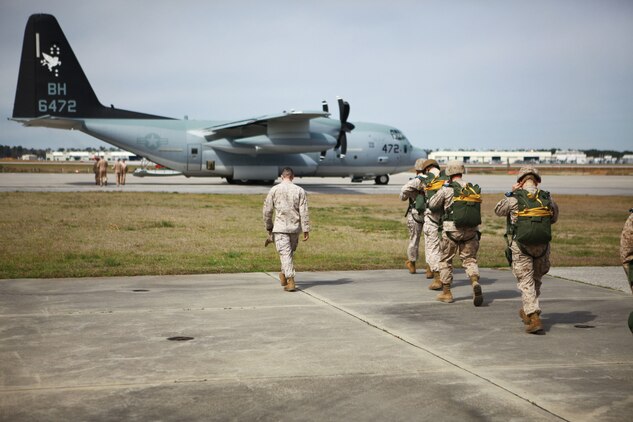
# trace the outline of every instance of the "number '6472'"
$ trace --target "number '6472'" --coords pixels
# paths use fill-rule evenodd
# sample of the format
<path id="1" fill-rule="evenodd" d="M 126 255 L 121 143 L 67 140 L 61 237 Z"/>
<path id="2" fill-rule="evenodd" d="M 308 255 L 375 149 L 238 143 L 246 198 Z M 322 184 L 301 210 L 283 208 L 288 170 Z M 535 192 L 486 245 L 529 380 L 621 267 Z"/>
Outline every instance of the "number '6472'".
<path id="1" fill-rule="evenodd" d="M 75 100 L 68 100 L 58 99 L 49 101 L 42 99 L 38 101 L 38 111 L 43 113 L 50 112 L 64 112 L 75 113 L 77 105 Z"/>

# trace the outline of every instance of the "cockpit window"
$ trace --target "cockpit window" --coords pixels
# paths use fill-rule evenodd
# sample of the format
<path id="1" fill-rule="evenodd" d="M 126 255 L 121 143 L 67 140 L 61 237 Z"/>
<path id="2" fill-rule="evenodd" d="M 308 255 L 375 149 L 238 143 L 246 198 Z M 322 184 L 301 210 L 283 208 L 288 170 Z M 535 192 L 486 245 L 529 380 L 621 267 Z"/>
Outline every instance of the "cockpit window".
<path id="1" fill-rule="evenodd" d="M 391 129 L 390 132 L 394 140 L 401 141 L 407 141 L 407 139 L 404 135 L 403 133 L 396 129 Z"/>

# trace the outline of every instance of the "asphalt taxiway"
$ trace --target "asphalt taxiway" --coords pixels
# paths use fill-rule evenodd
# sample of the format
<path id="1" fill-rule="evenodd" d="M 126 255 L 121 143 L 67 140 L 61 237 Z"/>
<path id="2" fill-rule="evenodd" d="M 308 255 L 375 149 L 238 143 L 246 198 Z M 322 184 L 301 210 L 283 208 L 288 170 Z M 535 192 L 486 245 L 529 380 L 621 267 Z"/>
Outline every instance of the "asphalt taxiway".
<path id="1" fill-rule="evenodd" d="M 541 335 L 525 334 L 517 312 L 522 300 L 509 270 L 481 269 L 484 305 L 474 308 L 466 275 L 458 269 L 453 290 L 455 304 L 438 303 L 423 274 L 410 275 L 406 270 L 297 273 L 299 292 L 284 293 L 274 273 L 4 280 L 0 284 L 0 421 L 88 420 L 92 421 L 273 420 L 356 420 L 629 421 L 633 412 L 633 336 L 625 323 L 633 304 L 621 267 L 594 268 L 596 279 L 587 274 L 583 283 L 574 280 L 576 269 L 553 269 L 559 277 L 545 276 L 541 303 L 545 332 Z M 597 280 L 611 279 L 620 290 L 587 284 Z"/>
<path id="2" fill-rule="evenodd" d="M 35 173 L 0 173 L 0 192 L 15 191 L 75 192 L 94 191 L 157 192 L 201 193 L 266 194 L 271 187 L 266 185 L 232 185 L 220 178 L 187 178 L 183 176 L 157 177 L 147 177 L 141 178 L 128 175 L 126 186 L 118 188 L 113 184 L 114 174 L 110 178 L 110 185 L 102 188 L 94 185 L 94 176 L 90 173 L 41 174 Z M 616 176 L 548 175 L 543 178 L 542 189 L 551 191 L 554 195 L 567 194 L 592 195 L 616 195 L 633 196 L 633 176 Z M 352 183 L 349 178 L 320 178 L 308 177 L 295 179 L 295 182 L 313 194 L 389 194 L 398 195 L 402 186 L 415 174 L 402 173 L 392 176 L 388 185 L 376 185 L 372 180 L 359 183 Z M 467 180 L 480 185 L 484 193 L 504 193 L 516 182 L 516 175 L 484 175 L 474 174 L 466 176 Z"/>

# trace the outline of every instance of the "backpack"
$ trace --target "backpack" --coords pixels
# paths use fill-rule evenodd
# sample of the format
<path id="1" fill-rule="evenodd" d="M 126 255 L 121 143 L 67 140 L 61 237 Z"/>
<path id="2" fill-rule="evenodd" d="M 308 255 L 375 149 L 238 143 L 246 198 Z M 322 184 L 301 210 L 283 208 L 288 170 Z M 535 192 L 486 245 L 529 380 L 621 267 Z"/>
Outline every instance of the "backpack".
<path id="1" fill-rule="evenodd" d="M 517 199 L 519 210 L 517 213 L 517 220 L 514 225 L 508 219 L 508 231 L 512 239 L 523 245 L 530 245 L 545 244 L 550 242 L 552 238 L 551 229 L 551 219 L 552 215 L 550 194 L 546 191 L 538 190 L 535 194 L 531 194 L 527 191 L 523 189 L 518 189 L 510 195 Z"/>
<path id="2" fill-rule="evenodd" d="M 458 182 L 454 181 L 444 185 L 454 189 L 454 194 L 453 203 L 447 211 L 444 217 L 445 221 L 453 221 L 456 227 L 461 228 L 473 228 L 481 224 L 481 190 L 478 184 L 473 185 L 469 183 L 462 187 Z"/>
<path id="3" fill-rule="evenodd" d="M 425 184 L 425 189 L 424 187 L 426 199 L 427 203 L 432 197 L 440 188 L 444 186 L 445 182 L 449 180 L 449 177 L 445 173 L 443 169 L 439 174 Z"/>
<path id="4" fill-rule="evenodd" d="M 426 209 L 427 199 L 423 190 L 420 190 L 415 198 L 416 199 L 410 199 L 410 201 L 408 213 L 412 208 L 417 211 L 417 215 L 414 213 L 412 213 L 412 217 L 415 221 L 419 223 L 423 223 L 424 219 L 424 213 Z M 423 184 L 426 184 L 428 180 L 428 177 L 423 175 L 419 175 L 415 177 L 422 181 Z"/>
<path id="5" fill-rule="evenodd" d="M 424 190 L 419 192 L 415 199 L 411 203 L 411 207 L 416 209 L 422 221 L 419 221 L 414 215 L 413 219 L 419 222 L 423 222 L 424 213 L 428 207 L 428 202 L 431 198 L 444 184 L 448 178 L 443 170 L 436 176 L 430 173 L 426 176 L 422 175 L 415 176 L 418 178 L 424 183 Z"/>

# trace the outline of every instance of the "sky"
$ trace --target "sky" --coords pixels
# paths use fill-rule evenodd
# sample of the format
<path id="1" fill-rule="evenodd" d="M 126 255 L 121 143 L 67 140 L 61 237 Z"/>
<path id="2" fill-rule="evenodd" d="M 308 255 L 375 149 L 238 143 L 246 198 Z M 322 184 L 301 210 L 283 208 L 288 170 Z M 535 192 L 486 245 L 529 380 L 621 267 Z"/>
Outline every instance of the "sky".
<path id="1" fill-rule="evenodd" d="M 39 128 L 25 128 L 11 120 L 24 27 L 31 13 L 47 13 L 55 15 L 101 102 L 118 108 L 177 118 L 232 121 L 290 110 L 319 110 L 324 99 L 337 119 L 336 96 L 344 97 L 351 105 L 350 121 L 385 123 L 399 128 L 414 145 L 427 149 L 593 149 L 633 150 L 633 1 L 627 0 L 480 0 L 356 0 L 178 1 L 0 0 L 0 145 L 40 148 L 80 148 L 110 146 L 78 132 Z"/>

